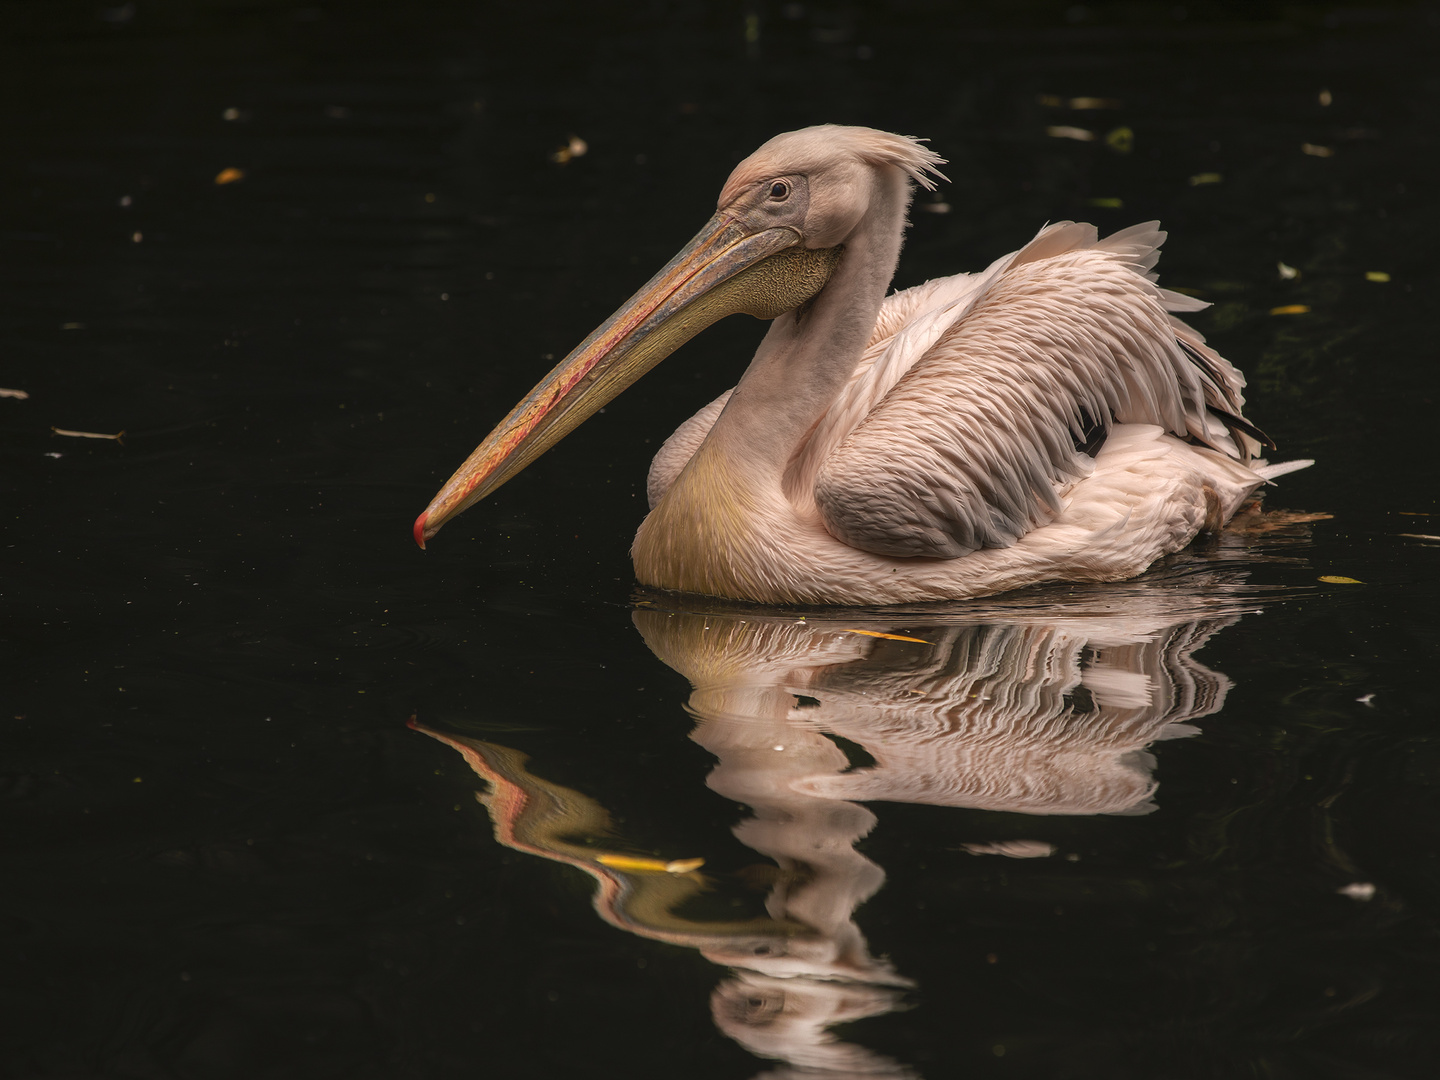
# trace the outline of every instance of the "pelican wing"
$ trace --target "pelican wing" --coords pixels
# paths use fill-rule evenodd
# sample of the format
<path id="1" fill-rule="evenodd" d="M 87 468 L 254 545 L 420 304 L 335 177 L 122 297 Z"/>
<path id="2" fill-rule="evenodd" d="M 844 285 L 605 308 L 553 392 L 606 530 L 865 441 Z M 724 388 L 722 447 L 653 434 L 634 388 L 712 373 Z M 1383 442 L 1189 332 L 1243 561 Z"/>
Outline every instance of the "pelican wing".
<path id="1" fill-rule="evenodd" d="M 1259 450 L 1258 433 L 1241 418 L 1243 378 L 1197 334 L 1169 313 L 1208 306 L 1155 285 L 1152 270 L 1165 236 L 1152 221 L 1097 240 L 1093 226 L 1065 222 L 1045 227 L 1029 245 L 977 275 L 928 283 L 887 300 L 866 358 L 791 469 L 787 488 L 808 483 L 828 531 L 852 547 L 887 556 L 954 558 L 984 547 L 1006 547 L 1059 512 L 1066 486 L 1088 474 L 1093 460 L 1084 450 L 1088 440 L 1115 424 L 1153 424 L 1245 462 Z"/>

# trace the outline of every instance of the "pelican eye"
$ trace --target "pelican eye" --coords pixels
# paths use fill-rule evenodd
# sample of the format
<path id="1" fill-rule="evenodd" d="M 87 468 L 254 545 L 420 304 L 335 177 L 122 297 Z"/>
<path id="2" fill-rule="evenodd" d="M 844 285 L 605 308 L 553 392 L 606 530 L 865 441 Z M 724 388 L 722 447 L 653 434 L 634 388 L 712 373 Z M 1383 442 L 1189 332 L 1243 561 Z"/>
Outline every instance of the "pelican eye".
<path id="1" fill-rule="evenodd" d="M 790 193 L 790 185 L 786 182 L 782 180 L 777 180 L 772 183 L 769 190 L 769 198 L 774 201 L 782 201 L 788 198 Z"/>

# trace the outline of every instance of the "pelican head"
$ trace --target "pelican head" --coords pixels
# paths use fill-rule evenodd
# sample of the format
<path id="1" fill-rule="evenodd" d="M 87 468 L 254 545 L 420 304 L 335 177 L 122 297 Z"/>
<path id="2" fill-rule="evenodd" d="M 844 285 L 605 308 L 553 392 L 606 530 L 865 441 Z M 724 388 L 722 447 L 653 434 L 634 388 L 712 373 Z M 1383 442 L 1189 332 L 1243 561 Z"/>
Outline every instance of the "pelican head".
<path id="1" fill-rule="evenodd" d="M 421 547 L 450 519 L 493 492 L 694 335 L 725 316 L 742 312 L 767 320 L 795 310 L 817 296 L 840 265 L 846 243 L 877 198 L 907 199 L 910 178 L 931 189 L 941 159 L 914 139 L 870 129 L 824 125 L 776 136 L 739 164 L 722 188 L 717 211 L 696 236 L 628 301 L 558 364 L 501 422 L 458 469 L 414 523 L 414 537 Z"/>

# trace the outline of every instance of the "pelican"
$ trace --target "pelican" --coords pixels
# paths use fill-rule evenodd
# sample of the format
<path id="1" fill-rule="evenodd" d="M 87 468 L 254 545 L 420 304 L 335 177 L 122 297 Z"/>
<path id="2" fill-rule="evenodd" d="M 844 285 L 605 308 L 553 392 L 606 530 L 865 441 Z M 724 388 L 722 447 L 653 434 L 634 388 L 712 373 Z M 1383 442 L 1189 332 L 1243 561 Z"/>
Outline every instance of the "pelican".
<path id="1" fill-rule="evenodd" d="M 721 191 L 716 214 L 670 262 L 546 376 L 475 450 L 414 523 L 421 548 L 448 520 L 492 492 L 700 330 L 728 314 L 745 312 L 772 323 L 738 385 L 682 423 L 654 458 L 647 483 L 650 507 L 631 548 L 638 582 L 663 589 L 779 604 L 894 604 L 974 597 L 1047 581 L 1112 581 L 1133 577 L 1207 530 L 1219 529 L 1266 478 L 1289 468 L 1254 462 L 1266 438 L 1243 417 L 1243 376 L 1176 315 L 1209 305 L 1157 286 L 1153 269 L 1166 234 L 1152 221 L 1099 239 L 1094 226 L 1066 221 L 1045 226 L 1029 243 L 978 273 L 943 278 L 885 296 L 899 259 L 914 184 L 933 191 L 944 161 L 918 139 L 860 127 L 824 125 L 778 135 L 737 165 Z"/>

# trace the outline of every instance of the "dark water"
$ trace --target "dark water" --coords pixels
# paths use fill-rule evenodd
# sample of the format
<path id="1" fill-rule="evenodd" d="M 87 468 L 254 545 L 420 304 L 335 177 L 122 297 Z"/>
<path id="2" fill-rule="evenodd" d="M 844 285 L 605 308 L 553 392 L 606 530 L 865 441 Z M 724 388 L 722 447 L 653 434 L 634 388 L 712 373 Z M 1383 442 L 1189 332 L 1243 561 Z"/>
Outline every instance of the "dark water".
<path id="1" fill-rule="evenodd" d="M 0 9 L 5 385 L 30 397 L 0 400 L 4 501 L 0 1068 L 13 1077 L 690 1076 L 1421 1077 L 1436 1059 L 1440 753 L 1432 692 L 1440 535 L 1434 463 L 1437 19 L 1428 6 L 1126 5 L 526 5 L 34 0 Z M 421 554 L 408 537 L 414 514 L 495 419 L 701 223 L 732 163 L 774 132 L 828 119 L 926 135 L 950 162 L 949 213 L 917 212 L 898 284 L 984 265 L 1053 219 L 1089 218 L 1106 230 L 1158 216 L 1171 231 L 1163 277 L 1216 303 L 1194 322 L 1251 376 L 1251 414 L 1290 455 L 1319 459 L 1269 495 L 1269 505 L 1330 519 L 1226 536 L 1124 586 L 1049 591 L 921 613 L 760 613 L 634 596 L 627 555 L 649 455 L 677 421 L 735 380 L 759 328 L 739 319 L 711 331 Z M 124 442 L 54 436 L 51 427 L 126 435 Z M 575 134 L 589 152 L 563 165 L 550 157 Z M 1060 124 L 1098 132 L 1091 143 L 1045 134 Z"/>

